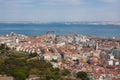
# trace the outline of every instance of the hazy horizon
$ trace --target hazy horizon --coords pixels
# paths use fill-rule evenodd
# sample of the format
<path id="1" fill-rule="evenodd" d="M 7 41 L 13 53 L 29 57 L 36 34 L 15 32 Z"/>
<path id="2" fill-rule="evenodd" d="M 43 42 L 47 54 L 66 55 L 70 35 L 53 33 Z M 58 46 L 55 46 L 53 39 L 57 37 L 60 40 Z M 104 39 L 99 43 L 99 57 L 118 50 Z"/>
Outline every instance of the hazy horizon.
<path id="1" fill-rule="evenodd" d="M 35 22 L 64 22 L 71 21 L 69 22 L 80 21 L 120 21 L 120 17 L 119 12 L 120 14 L 119 7 L 120 7 L 119 5 L 120 1 L 118 0 L 0 0 L 0 22 L 22 22 L 26 21 Z"/>

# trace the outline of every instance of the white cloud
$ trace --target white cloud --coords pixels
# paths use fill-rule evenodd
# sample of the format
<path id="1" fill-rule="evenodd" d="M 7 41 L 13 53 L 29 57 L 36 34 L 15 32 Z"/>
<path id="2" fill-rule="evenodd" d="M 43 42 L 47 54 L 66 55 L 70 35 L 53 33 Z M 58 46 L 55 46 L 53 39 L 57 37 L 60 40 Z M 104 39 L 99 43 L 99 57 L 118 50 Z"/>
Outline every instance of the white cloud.
<path id="1" fill-rule="evenodd" d="M 106 3 L 118 3 L 120 0 L 99 0 Z"/>
<path id="2" fill-rule="evenodd" d="M 34 1 L 35 0 L 0 0 L 0 6 L 3 6 L 8 8 L 11 7 L 24 6 L 32 6 Z"/>
<path id="3" fill-rule="evenodd" d="M 83 4 L 83 0 L 46 0 L 45 2 L 57 4 Z"/>
<path id="4" fill-rule="evenodd" d="M 38 3 L 44 5 L 78 5 L 86 3 L 84 1 L 84 0 L 34 0 Z"/>
<path id="5" fill-rule="evenodd" d="M 11 3 L 14 4 L 25 3 L 29 3 L 33 1 L 34 0 L 0 0 L 0 2 L 6 3 L 10 3 L 9 4 Z"/>
<path id="6" fill-rule="evenodd" d="M 85 2 L 82 0 L 0 0 L 0 3 L 7 5 L 33 5 L 37 4 L 48 5 L 77 5 L 82 4 Z"/>

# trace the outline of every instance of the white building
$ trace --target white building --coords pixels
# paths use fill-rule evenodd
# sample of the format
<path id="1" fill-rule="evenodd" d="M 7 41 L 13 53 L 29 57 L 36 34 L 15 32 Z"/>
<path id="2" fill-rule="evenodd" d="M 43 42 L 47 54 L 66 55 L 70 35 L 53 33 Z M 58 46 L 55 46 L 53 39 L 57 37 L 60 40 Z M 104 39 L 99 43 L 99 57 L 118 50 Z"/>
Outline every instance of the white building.
<path id="1" fill-rule="evenodd" d="M 108 63 L 109 65 L 113 66 L 113 60 L 109 60 Z"/>

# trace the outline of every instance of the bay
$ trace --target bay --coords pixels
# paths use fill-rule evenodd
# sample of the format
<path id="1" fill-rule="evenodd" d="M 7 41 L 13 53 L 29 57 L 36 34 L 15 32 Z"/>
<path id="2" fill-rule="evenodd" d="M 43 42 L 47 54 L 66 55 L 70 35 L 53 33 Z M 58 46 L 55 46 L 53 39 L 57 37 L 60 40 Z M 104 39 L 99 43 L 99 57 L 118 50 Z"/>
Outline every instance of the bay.
<path id="1" fill-rule="evenodd" d="M 72 24 L 56 23 L 50 23 L 46 24 L 0 24 L 0 34 L 9 34 L 10 32 L 14 32 L 19 34 L 23 34 L 29 36 L 37 36 L 46 34 L 46 32 L 52 30 L 53 32 L 54 30 L 56 35 L 71 34 L 81 34 L 89 36 L 93 36 L 104 37 L 111 38 L 115 37 L 116 38 L 120 38 L 120 26 L 114 25 L 94 25 L 90 24 L 92 25 L 88 24 Z"/>

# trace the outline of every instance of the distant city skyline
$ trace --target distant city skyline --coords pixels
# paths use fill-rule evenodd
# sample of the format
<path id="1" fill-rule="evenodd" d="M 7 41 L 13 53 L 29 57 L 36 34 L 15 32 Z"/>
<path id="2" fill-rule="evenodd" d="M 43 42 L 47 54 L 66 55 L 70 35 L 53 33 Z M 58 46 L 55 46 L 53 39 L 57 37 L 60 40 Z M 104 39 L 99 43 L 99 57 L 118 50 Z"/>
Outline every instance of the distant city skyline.
<path id="1" fill-rule="evenodd" d="M 120 21 L 120 12 L 119 8 L 120 0 L 0 0 L 0 22 L 17 22 L 22 21 L 45 22 L 58 22 L 75 21 Z"/>

